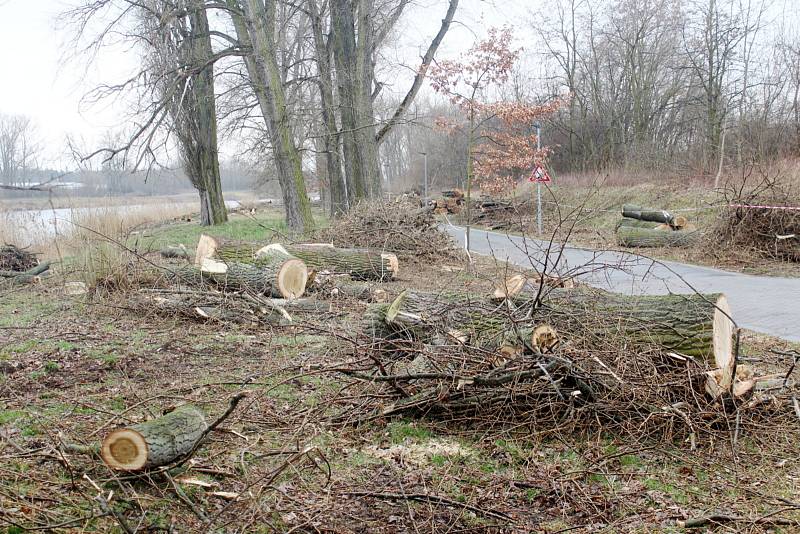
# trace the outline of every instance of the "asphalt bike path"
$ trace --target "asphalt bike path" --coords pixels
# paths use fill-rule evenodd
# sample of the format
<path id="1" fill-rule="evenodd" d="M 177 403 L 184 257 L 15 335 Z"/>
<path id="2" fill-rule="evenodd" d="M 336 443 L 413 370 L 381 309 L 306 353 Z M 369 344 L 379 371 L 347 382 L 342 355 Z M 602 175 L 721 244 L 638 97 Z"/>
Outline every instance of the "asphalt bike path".
<path id="1" fill-rule="evenodd" d="M 787 340 L 800 342 L 800 279 L 750 275 L 706 267 L 652 259 L 634 253 L 608 250 L 593 250 L 559 244 L 527 237 L 474 229 L 470 231 L 472 253 L 487 255 L 527 268 L 532 268 L 555 275 L 570 274 L 594 287 L 625 294 L 688 294 L 696 291 L 704 293 L 723 293 L 727 296 L 734 320 L 741 327 L 779 337 Z M 444 229 L 463 247 L 465 240 L 465 228 L 443 224 Z"/>

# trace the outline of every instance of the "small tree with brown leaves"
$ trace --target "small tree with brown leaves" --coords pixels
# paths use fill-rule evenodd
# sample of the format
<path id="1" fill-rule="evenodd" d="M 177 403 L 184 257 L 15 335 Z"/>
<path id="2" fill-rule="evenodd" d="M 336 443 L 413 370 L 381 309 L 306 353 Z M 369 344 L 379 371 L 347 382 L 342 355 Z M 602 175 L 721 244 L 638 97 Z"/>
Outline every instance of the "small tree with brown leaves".
<path id="1" fill-rule="evenodd" d="M 513 32 L 505 26 L 504 29 L 491 28 L 486 39 L 479 41 L 457 59 L 441 61 L 432 66 L 430 72 L 431 85 L 435 91 L 448 97 L 464 114 L 464 122 L 456 125 L 440 120 L 436 121 L 439 127 L 460 129 L 468 138 L 466 193 L 466 250 L 470 250 L 471 196 L 474 175 L 480 178 L 483 187 L 494 192 L 507 191 L 521 174 L 547 158 L 549 148 L 537 148 L 536 136 L 532 131 L 534 122 L 561 106 L 561 99 L 542 105 L 520 102 L 492 101 L 492 91 L 506 83 L 522 49 L 512 49 Z"/>

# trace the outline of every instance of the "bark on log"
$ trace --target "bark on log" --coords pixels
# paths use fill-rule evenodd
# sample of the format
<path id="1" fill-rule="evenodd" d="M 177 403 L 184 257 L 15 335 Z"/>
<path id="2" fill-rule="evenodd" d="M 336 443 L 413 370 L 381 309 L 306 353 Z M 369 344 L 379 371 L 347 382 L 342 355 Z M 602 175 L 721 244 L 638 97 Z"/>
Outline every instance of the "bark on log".
<path id="1" fill-rule="evenodd" d="M 629 204 L 624 204 L 622 211 L 623 218 L 624 217 L 645 221 L 656 222 L 668 224 L 672 224 L 674 217 L 672 214 L 665 210 L 659 210 L 651 208 L 642 207 L 637 205 Z"/>
<path id="2" fill-rule="evenodd" d="M 569 290 L 557 289 L 550 290 L 540 306 L 533 310 L 532 316 L 556 327 L 559 332 L 567 332 L 606 339 L 616 339 L 629 345 L 636 346 L 654 345 L 689 356 L 713 360 L 718 369 L 731 369 L 733 359 L 733 337 L 734 327 L 726 297 L 721 294 L 638 296 L 621 295 L 590 288 L 581 287 Z M 537 307 L 530 297 L 523 296 L 513 301 L 521 308 Z"/>
<path id="3" fill-rule="evenodd" d="M 701 235 L 699 231 L 674 231 L 668 232 L 660 230 L 625 226 L 620 226 L 617 230 L 616 234 L 619 245 L 624 247 L 633 248 L 672 247 L 685 247 L 693 245 L 698 241 Z"/>
<path id="4" fill-rule="evenodd" d="M 285 245 L 276 244 L 265 246 L 249 243 L 235 243 L 205 235 L 201 235 L 196 251 L 195 264 L 199 265 L 205 258 L 217 258 L 225 261 L 253 263 L 261 252 L 281 250 L 304 261 L 309 268 L 327 270 L 337 273 L 350 275 L 353 279 L 366 280 L 387 280 L 395 277 L 399 269 L 399 263 L 396 255 L 377 250 L 337 248 L 329 244 L 307 244 Z"/>
<path id="5" fill-rule="evenodd" d="M 367 324 L 367 332 L 389 338 L 398 335 L 405 335 L 430 343 L 466 343 L 491 351 L 499 351 L 506 354 L 529 351 L 544 352 L 552 349 L 558 342 L 556 331 L 548 325 L 535 323 L 529 320 L 513 320 L 506 308 L 485 298 L 476 299 L 464 294 L 454 293 L 431 293 L 413 292 L 405 290 L 387 307 L 371 306 L 372 310 L 368 314 L 372 321 L 382 321 L 388 328 L 380 324 Z"/>
<path id="6" fill-rule="evenodd" d="M 284 246 L 288 252 L 302 259 L 313 268 L 329 270 L 336 273 L 347 274 L 356 280 L 390 280 L 397 276 L 399 268 L 399 262 L 395 254 L 365 249 L 350 249 L 338 248 L 325 244 L 299 244 Z"/>
<path id="7" fill-rule="evenodd" d="M 268 257 L 258 259 L 256 264 L 236 263 L 225 263 L 211 259 L 204 259 L 200 269 L 203 275 L 211 279 L 219 286 L 224 289 L 247 290 L 260 294 L 266 294 L 276 297 L 289 299 L 298 298 L 303 295 L 308 277 L 307 269 L 304 263 L 296 258 L 285 259 L 289 256 L 282 256 L 278 254 L 273 254 Z"/>
<path id="8" fill-rule="evenodd" d="M 657 222 L 646 221 L 625 217 L 623 217 L 618 223 L 615 229 L 625 226 L 626 227 L 644 228 L 664 231 L 672 231 L 673 228 L 669 224 Z"/>
<path id="9" fill-rule="evenodd" d="M 200 409 L 190 405 L 184 405 L 165 415 L 140 424 L 114 430 L 103 440 L 101 448 L 101 457 L 109 467 L 116 470 L 135 471 L 154 468 L 168 464 L 191 452 L 195 444 L 203 435 L 207 427 L 204 414 Z"/>
<path id="10" fill-rule="evenodd" d="M 25 271 L 4 270 L 0 271 L 0 277 L 5 278 L 13 278 L 22 277 L 28 280 L 44 273 L 50 269 L 51 262 L 47 261 L 39 264 Z"/>

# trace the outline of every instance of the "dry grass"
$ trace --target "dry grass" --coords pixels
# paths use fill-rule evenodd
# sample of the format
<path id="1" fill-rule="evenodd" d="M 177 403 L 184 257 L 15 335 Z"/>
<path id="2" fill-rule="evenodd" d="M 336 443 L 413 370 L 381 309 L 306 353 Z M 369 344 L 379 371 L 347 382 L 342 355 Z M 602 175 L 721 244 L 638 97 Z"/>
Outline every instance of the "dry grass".
<path id="1" fill-rule="evenodd" d="M 54 258 L 71 254 L 85 249 L 88 243 L 104 236 L 114 239 L 124 239 L 132 230 L 156 223 L 188 217 L 195 213 L 197 208 L 194 203 L 176 202 L 163 202 L 158 204 L 125 207 L 121 206 L 85 208 L 60 208 L 55 210 L 49 209 L 38 211 L 0 211 L 0 242 L 11 243 L 34 249 L 45 257 Z"/>

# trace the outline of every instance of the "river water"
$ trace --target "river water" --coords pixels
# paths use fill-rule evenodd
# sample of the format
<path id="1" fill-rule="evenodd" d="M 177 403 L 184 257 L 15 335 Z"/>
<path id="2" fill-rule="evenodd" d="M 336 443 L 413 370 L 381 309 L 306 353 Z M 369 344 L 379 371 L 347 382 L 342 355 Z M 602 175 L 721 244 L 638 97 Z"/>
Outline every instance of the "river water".
<path id="1" fill-rule="evenodd" d="M 102 223 L 105 218 L 123 219 L 123 224 L 127 218 L 133 223 L 165 220 L 198 212 L 198 202 L 166 202 L 158 204 L 124 205 L 75 208 L 53 208 L 34 210 L 24 210 L 0 211 L 0 238 L 8 239 L 12 236 L 15 243 L 21 246 L 40 244 L 50 240 L 57 236 L 67 236 L 77 228 L 73 223 L 86 224 L 90 221 Z M 239 201 L 224 201 L 229 210 L 240 207 Z M 104 228 L 92 228 L 102 232 Z"/>

